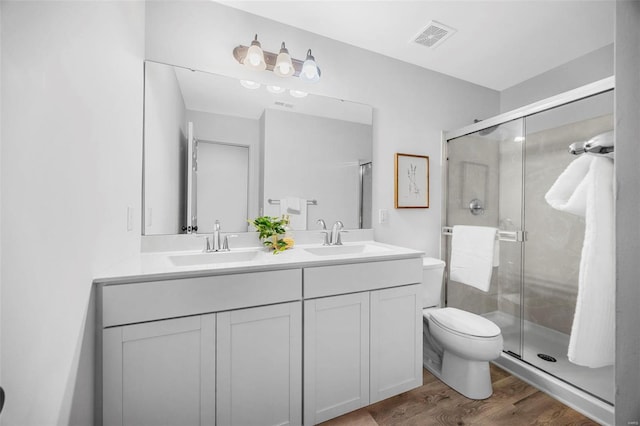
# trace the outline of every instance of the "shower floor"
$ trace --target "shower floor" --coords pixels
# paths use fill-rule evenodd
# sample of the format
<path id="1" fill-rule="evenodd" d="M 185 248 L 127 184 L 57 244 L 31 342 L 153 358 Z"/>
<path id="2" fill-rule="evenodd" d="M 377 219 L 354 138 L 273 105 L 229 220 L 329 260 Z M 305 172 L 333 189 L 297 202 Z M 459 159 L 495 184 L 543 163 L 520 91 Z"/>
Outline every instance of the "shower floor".
<path id="1" fill-rule="evenodd" d="M 598 368 L 581 367 L 570 362 L 567 358 L 567 353 L 569 342 L 569 336 L 559 332 L 524 320 L 524 350 L 521 356 L 522 360 L 608 403 L 613 405 L 614 397 L 614 370 L 613 366 Z M 503 312 L 495 311 L 482 315 L 495 323 L 501 328 L 504 341 L 504 348 L 518 354 L 520 346 L 520 323 L 517 318 Z M 549 355 L 556 359 L 556 362 L 545 361 L 537 356 L 539 354 Z"/>

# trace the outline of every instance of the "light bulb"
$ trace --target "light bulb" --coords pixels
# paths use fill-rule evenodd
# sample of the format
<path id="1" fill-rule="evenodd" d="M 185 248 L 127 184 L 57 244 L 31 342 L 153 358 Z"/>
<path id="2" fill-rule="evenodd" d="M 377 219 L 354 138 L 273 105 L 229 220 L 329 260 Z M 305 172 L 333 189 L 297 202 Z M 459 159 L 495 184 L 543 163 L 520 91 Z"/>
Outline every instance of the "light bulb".
<path id="1" fill-rule="evenodd" d="M 279 67 L 280 73 L 284 74 L 288 74 L 290 70 L 290 67 L 288 63 L 284 62 L 279 65 Z"/>
<path id="2" fill-rule="evenodd" d="M 260 64 L 261 60 L 261 59 L 260 55 L 254 52 L 253 52 L 247 56 L 250 64 L 253 66 L 257 66 Z"/>
<path id="3" fill-rule="evenodd" d="M 306 66 L 303 71 L 305 75 L 308 79 L 312 79 L 315 76 L 316 72 L 315 67 L 311 66 Z"/>

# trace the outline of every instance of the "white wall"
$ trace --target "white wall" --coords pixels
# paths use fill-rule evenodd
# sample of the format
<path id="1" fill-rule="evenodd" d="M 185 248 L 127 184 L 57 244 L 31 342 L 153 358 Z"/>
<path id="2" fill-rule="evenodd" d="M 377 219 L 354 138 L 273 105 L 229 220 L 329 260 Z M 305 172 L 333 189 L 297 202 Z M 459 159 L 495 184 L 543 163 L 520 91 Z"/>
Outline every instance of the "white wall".
<path id="1" fill-rule="evenodd" d="M 488 117 L 497 114 L 499 109 L 499 96 L 498 92 L 411 65 L 292 27 L 284 25 L 211 2 L 168 1 L 147 3 L 146 20 L 146 55 L 148 59 L 239 77 L 304 89 L 313 93 L 365 103 L 373 106 L 374 219 L 378 209 L 389 209 L 389 222 L 383 225 L 375 224 L 375 235 L 377 240 L 423 250 L 432 255 L 439 254 L 441 180 L 440 155 L 441 130 L 457 128 L 473 122 L 474 118 Z M 310 47 L 322 71 L 322 80 L 314 85 L 305 84 L 297 79 L 284 81 L 268 71 L 257 73 L 245 69 L 233 59 L 232 51 L 235 46 L 249 43 L 256 32 L 264 49 L 270 51 L 276 50 L 284 39 L 293 57 L 301 58 Z M 431 209 L 394 210 L 394 155 L 396 151 L 431 156 Z"/>
<path id="2" fill-rule="evenodd" d="M 265 198 L 280 199 L 290 196 L 316 200 L 318 204 L 307 208 L 307 229 L 317 229 L 315 224 L 318 219 L 324 219 L 329 226 L 340 219 L 348 229 L 359 228 L 359 176 L 360 164 L 371 160 L 371 145 L 372 137 L 370 125 L 271 109 L 266 109 L 265 114 L 265 156 L 263 185 Z M 270 205 L 264 199 L 264 214 L 272 216 L 280 216 L 280 205 Z"/>
<path id="3" fill-rule="evenodd" d="M 2 244 L 0 243 L 0 387 L 3 383 L 2 366 L 2 329 L 1 325 L 2 319 Z M 0 101 L 0 166 L 2 163 L 2 102 Z M 3 97 L 2 84 L 2 55 L 0 54 L 0 99 Z M 1 38 L 2 30 L 2 8 L 0 5 L 0 52 L 2 49 L 2 42 Z M 2 240 L 2 210 L 0 207 L 0 241 Z M 0 171 L 0 206 L 1 208 L 2 192 L 2 174 Z"/>
<path id="4" fill-rule="evenodd" d="M 126 207 L 134 207 L 136 219 L 140 213 L 144 21 L 144 4 L 137 2 L 1 2 L 2 118 L 1 210 L 2 254 L 1 277 L 3 298 L 1 323 L 3 385 L 7 391 L 8 401 L 1 418 L 6 425 L 92 424 L 92 380 L 92 323 L 84 330 L 85 318 L 91 319 L 92 311 L 88 310 L 93 278 L 118 260 L 139 250 L 140 220 L 136 220 L 132 232 L 126 230 Z"/>
<path id="5" fill-rule="evenodd" d="M 144 177 L 145 181 L 145 204 L 146 217 L 144 233 L 148 235 L 159 234 L 182 234 L 181 227 L 186 224 L 185 204 L 186 200 L 186 190 L 185 173 L 187 157 L 186 113 L 184 100 L 173 68 L 153 63 L 147 63 L 145 73 L 145 106 L 144 129 L 145 147 L 144 151 L 145 159 Z"/>
<path id="6" fill-rule="evenodd" d="M 640 24 L 640 1 L 616 1 L 616 47 L 615 58 L 616 80 L 615 109 L 616 129 L 616 224 L 616 364 L 615 425 L 637 424 L 640 420 L 640 335 L 637 328 L 640 323 L 640 287 L 638 283 L 640 275 L 640 264 L 637 257 L 640 252 L 640 227 L 638 223 L 638 213 L 640 209 L 640 170 L 638 163 L 640 156 L 640 79 Z"/>
<path id="7" fill-rule="evenodd" d="M 194 134 L 196 139 L 214 142 L 218 142 L 249 147 L 249 184 L 248 207 L 248 218 L 240 218 L 244 220 L 258 215 L 260 177 L 258 172 L 260 151 L 259 144 L 261 131 L 259 121 L 246 118 L 197 111 L 187 110 L 186 116 L 188 121 L 194 122 Z M 241 232 L 241 230 L 230 228 L 222 223 L 222 230 L 226 232 Z M 205 230 L 200 227 L 199 232 Z M 244 226 L 245 233 L 248 227 Z"/>
<path id="8" fill-rule="evenodd" d="M 500 94 L 500 112 L 506 112 L 584 85 L 614 75 L 613 44 L 610 44 L 525 81 L 519 84 L 503 90 Z"/>

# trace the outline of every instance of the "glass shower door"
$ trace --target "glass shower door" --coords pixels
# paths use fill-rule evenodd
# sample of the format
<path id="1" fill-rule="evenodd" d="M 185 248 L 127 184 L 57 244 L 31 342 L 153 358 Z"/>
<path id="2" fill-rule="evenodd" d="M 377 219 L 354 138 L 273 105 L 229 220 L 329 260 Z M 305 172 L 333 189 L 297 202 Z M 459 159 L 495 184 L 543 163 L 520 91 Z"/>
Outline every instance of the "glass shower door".
<path id="1" fill-rule="evenodd" d="M 490 226 L 500 229 L 499 254 L 499 266 L 493 269 L 490 288 L 488 292 L 448 279 L 446 295 L 447 305 L 485 316 L 494 322 L 501 328 L 504 339 L 504 350 L 516 356 L 521 356 L 522 310 L 522 262 L 523 244 L 521 240 L 523 225 L 523 164 L 524 122 L 522 118 L 447 141 L 447 213 L 446 222 L 449 227 L 456 225 Z M 449 266 L 451 251 L 451 238 L 443 238 L 443 249 Z"/>
<path id="2" fill-rule="evenodd" d="M 613 403 L 614 391 L 613 366 L 590 368 L 578 365 L 568 360 L 567 354 L 578 294 L 581 257 L 585 233 L 585 217 L 552 208 L 545 199 L 545 194 L 568 166 L 579 158 L 568 153 L 569 144 L 585 141 L 599 134 L 613 130 L 613 92 L 610 91 L 526 117 L 526 130 L 524 210 L 528 237 L 525 246 L 523 270 L 524 275 L 523 312 L 523 360 L 609 403 Z"/>

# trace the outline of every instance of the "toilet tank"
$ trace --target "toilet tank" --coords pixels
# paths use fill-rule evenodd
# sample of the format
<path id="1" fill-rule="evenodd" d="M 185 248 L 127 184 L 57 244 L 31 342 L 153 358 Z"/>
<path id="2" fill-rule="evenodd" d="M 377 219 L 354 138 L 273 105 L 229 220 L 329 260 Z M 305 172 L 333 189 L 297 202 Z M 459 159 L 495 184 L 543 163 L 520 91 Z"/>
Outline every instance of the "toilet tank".
<path id="1" fill-rule="evenodd" d="M 424 257 L 423 260 L 423 278 L 422 283 L 423 287 L 422 294 L 422 304 L 423 308 L 432 307 L 441 305 L 441 297 L 443 285 L 443 275 L 445 264 L 445 262 L 439 259 Z"/>

